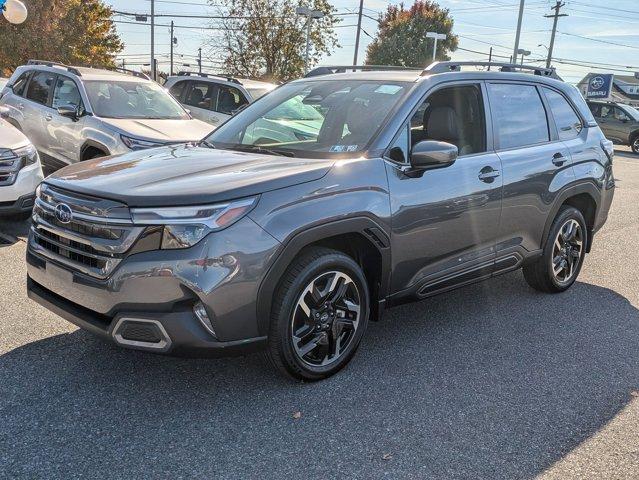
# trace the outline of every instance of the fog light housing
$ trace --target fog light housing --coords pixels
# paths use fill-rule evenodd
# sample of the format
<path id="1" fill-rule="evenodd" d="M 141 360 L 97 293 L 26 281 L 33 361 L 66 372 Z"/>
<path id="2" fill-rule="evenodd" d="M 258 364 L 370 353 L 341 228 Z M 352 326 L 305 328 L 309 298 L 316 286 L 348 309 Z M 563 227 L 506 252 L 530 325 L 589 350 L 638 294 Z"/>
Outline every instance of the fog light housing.
<path id="1" fill-rule="evenodd" d="M 202 302 L 198 302 L 193 306 L 193 311 L 196 316 L 205 329 L 212 335 L 217 338 L 211 320 L 205 307 Z"/>

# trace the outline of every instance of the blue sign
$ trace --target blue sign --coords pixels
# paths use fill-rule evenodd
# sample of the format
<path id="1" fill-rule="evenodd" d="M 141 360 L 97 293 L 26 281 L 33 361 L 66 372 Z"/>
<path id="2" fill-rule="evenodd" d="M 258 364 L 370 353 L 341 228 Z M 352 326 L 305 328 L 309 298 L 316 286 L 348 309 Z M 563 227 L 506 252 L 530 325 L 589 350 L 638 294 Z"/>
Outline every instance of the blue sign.
<path id="1" fill-rule="evenodd" d="M 586 94 L 586 98 L 591 99 L 606 99 L 610 97 L 613 83 L 614 74 L 595 74 L 589 77 Z"/>

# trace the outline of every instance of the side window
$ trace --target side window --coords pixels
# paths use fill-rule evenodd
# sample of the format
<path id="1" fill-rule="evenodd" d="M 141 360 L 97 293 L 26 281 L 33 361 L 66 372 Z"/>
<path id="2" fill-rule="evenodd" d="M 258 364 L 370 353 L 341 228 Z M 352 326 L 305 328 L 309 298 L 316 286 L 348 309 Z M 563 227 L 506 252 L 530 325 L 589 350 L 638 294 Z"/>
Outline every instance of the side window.
<path id="1" fill-rule="evenodd" d="M 184 92 L 185 88 L 187 84 L 187 81 L 178 81 L 171 87 L 170 87 L 169 91 L 178 101 L 182 101 L 182 96 Z"/>
<path id="2" fill-rule="evenodd" d="M 54 91 L 52 103 L 52 108 L 56 109 L 61 106 L 66 106 L 70 105 L 79 108 L 82 103 L 80 93 L 77 86 L 74 81 L 67 77 L 62 76 L 58 76 Z"/>
<path id="3" fill-rule="evenodd" d="M 601 117 L 601 105 L 593 103 L 589 103 L 588 106 L 593 116 L 597 117 Z"/>
<path id="4" fill-rule="evenodd" d="M 220 84 L 217 104 L 215 108 L 217 112 L 229 115 L 233 114 L 235 110 L 248 103 L 248 101 L 239 89 L 232 87 L 221 85 Z"/>
<path id="5" fill-rule="evenodd" d="M 504 149 L 528 146 L 549 141 L 549 129 L 545 109 L 536 87 L 531 85 L 513 84 L 495 84 L 489 84 L 496 139 L 498 139 L 499 149 Z"/>
<path id="6" fill-rule="evenodd" d="M 601 108 L 601 113 L 600 118 L 610 119 L 614 118 L 614 109 L 612 106 L 606 105 L 602 105 Z"/>
<path id="7" fill-rule="evenodd" d="M 626 113 L 621 109 L 615 106 L 614 111 L 614 116 L 616 120 L 623 121 L 629 121 L 630 119 Z"/>
<path id="8" fill-rule="evenodd" d="M 55 74 L 41 71 L 39 72 L 35 72 L 28 86 L 26 98 L 35 102 L 45 105 L 47 104 L 51 88 L 52 88 Z"/>
<path id="9" fill-rule="evenodd" d="M 212 111 L 215 103 L 216 89 L 216 85 L 211 83 L 204 82 L 190 81 L 190 88 L 187 93 L 183 103 L 195 107 Z"/>
<path id="10" fill-rule="evenodd" d="M 404 125 L 393 142 L 388 151 L 386 156 L 392 160 L 398 163 L 407 163 L 409 159 L 409 125 Z"/>
<path id="11" fill-rule="evenodd" d="M 433 140 L 442 141 L 456 145 L 460 156 L 484 152 L 486 151 L 486 137 L 485 116 L 480 86 L 475 84 L 445 88 L 437 91 L 428 97 L 417 110 L 410 121 L 410 147 L 423 140 Z"/>
<path id="12" fill-rule="evenodd" d="M 19 96 L 23 96 L 25 88 L 28 82 L 29 74 L 30 76 L 31 70 L 26 72 L 22 73 L 14 83 L 12 89 L 14 94 Z"/>
<path id="13" fill-rule="evenodd" d="M 577 137 L 583 128 L 582 122 L 569 103 L 562 95 L 555 91 L 544 87 L 544 92 L 546 96 L 558 130 L 560 140 L 568 140 Z"/>

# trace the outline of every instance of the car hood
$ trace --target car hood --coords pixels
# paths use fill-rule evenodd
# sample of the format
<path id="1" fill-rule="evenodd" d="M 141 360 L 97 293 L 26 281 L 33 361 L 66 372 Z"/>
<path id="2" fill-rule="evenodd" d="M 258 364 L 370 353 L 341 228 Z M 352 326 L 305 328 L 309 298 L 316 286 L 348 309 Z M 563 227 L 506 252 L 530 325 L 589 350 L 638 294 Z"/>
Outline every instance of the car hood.
<path id="1" fill-rule="evenodd" d="M 154 141 L 167 142 L 188 142 L 201 140 L 213 131 L 211 125 L 196 119 L 177 119 L 173 120 L 149 119 L 121 119 L 101 118 L 100 120 L 123 134 L 129 136 Z"/>
<path id="2" fill-rule="evenodd" d="M 25 146 L 29 143 L 28 139 L 20 131 L 4 120 L 0 119 L 0 149 L 16 149 Z"/>
<path id="3" fill-rule="evenodd" d="M 46 179 L 46 183 L 83 194 L 121 201 L 132 207 L 152 207 L 206 204 L 260 194 L 264 192 L 319 179 L 327 174 L 334 162 L 326 160 L 300 159 L 261 154 L 212 149 L 203 147 L 182 145 L 162 147 L 86 161 L 63 168 Z"/>

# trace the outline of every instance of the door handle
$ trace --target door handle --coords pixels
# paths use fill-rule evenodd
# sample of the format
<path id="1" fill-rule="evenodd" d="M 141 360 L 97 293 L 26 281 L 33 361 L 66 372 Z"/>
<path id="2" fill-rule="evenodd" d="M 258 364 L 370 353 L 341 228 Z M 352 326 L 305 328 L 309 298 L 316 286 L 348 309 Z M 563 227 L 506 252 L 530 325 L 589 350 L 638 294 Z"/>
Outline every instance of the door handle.
<path id="1" fill-rule="evenodd" d="M 23 110 L 24 108 L 24 104 L 20 103 L 17 106 L 17 107 L 19 110 Z"/>
<path id="2" fill-rule="evenodd" d="M 211 123 L 217 123 L 219 122 L 219 118 L 215 117 L 210 117 L 209 120 Z"/>
<path id="3" fill-rule="evenodd" d="M 486 183 L 492 183 L 495 179 L 496 178 L 500 176 L 500 171 L 488 166 L 483 168 L 480 172 L 478 176 L 479 180 L 480 180 Z"/>
<path id="4" fill-rule="evenodd" d="M 53 117 L 52 116 L 51 114 L 47 114 L 45 117 L 46 122 L 47 121 L 51 121 Z"/>
<path id="5" fill-rule="evenodd" d="M 564 155 L 558 152 L 553 155 L 552 163 L 557 166 L 563 166 L 563 165 L 567 160 L 567 158 L 563 156 Z"/>

